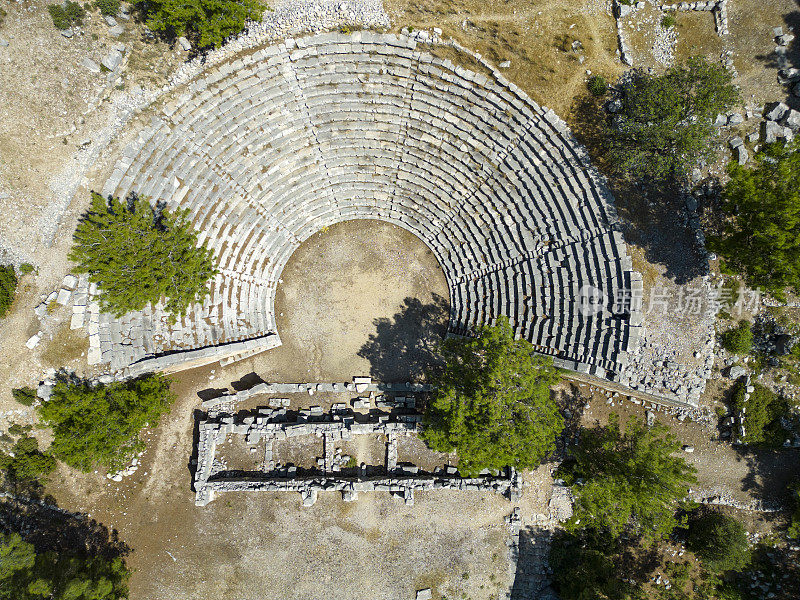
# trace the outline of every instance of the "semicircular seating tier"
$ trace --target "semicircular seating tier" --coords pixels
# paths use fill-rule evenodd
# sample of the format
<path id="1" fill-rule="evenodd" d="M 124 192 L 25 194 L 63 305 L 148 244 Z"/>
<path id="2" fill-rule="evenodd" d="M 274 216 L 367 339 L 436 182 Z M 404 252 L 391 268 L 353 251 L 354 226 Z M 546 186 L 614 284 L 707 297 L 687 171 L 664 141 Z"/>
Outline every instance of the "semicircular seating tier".
<path id="1" fill-rule="evenodd" d="M 101 360 L 117 370 L 133 365 L 134 371 L 178 363 L 222 351 L 256 351 L 278 343 L 273 303 L 282 269 L 296 248 L 319 229 L 349 219 L 380 219 L 408 229 L 432 248 L 447 278 L 451 302 L 450 332 L 463 335 L 502 314 L 508 316 L 517 334 L 531 341 L 540 352 L 554 356 L 560 366 L 624 382 L 629 349 L 638 345 L 640 315 L 629 299 L 641 293 L 641 277 L 631 269 L 609 190 L 563 122 L 493 70 L 475 73 L 433 55 L 410 38 L 383 33 L 321 34 L 260 49 L 200 73 L 125 150 L 103 192 L 123 197 L 130 191 L 166 202 L 169 209 L 187 209 L 202 240 L 216 253 L 220 274 L 212 281 L 210 297 L 173 324 L 158 306 L 117 319 L 100 315 Z M 581 294 L 588 286 L 601 290 L 604 301 L 596 312 L 583 310 Z"/>

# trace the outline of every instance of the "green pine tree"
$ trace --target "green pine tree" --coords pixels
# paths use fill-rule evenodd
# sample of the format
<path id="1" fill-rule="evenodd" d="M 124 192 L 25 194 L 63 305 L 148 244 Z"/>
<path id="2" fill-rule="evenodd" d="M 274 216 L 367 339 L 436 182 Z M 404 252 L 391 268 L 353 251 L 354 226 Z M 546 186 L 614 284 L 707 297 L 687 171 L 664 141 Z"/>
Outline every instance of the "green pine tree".
<path id="1" fill-rule="evenodd" d="M 738 101 L 739 93 L 732 83 L 732 74 L 722 66 L 710 63 L 700 57 L 694 57 L 681 64 L 670 68 L 660 75 L 652 75 L 644 71 L 634 71 L 630 79 L 621 86 L 623 106 L 622 111 L 611 118 L 604 128 L 607 145 L 613 164 L 620 173 L 644 180 L 666 181 L 683 178 L 700 160 L 713 158 L 716 129 L 712 122 L 718 114 L 726 112 Z"/>
<path id="2" fill-rule="evenodd" d="M 800 178 L 800 146 L 795 142 L 787 145 L 777 144 L 770 145 L 755 155 L 754 168 L 746 168 L 733 162 L 729 167 L 730 179 L 724 190 L 722 207 L 727 217 L 722 235 L 709 237 L 709 246 L 722 257 L 728 265 L 740 271 L 750 285 L 781 296 L 786 288 L 800 289 L 800 191 L 797 184 Z"/>
<path id="3" fill-rule="evenodd" d="M 193 303 L 202 301 L 208 293 L 207 282 L 217 273 L 211 251 L 198 245 L 196 233 L 192 230 L 187 211 L 168 212 L 158 205 L 154 208 L 145 200 L 131 194 L 124 204 L 115 198 L 105 199 L 93 192 L 91 208 L 83 217 L 76 229 L 70 259 L 78 263 L 76 272 L 89 274 L 90 280 L 98 285 L 100 292 L 99 301 L 103 309 L 119 316 L 165 299 L 165 308 L 176 316 L 182 316 Z"/>
<path id="4" fill-rule="evenodd" d="M 688 546 L 702 561 L 705 568 L 712 572 L 737 571 L 747 565 L 750 559 L 750 552 L 747 532 L 742 524 L 737 520 L 718 511 L 711 510 L 703 512 L 689 521 Z"/>
<path id="5" fill-rule="evenodd" d="M 247 20 L 260 21 L 266 6 L 257 0 L 134 0 L 134 4 L 146 17 L 146 24 L 151 30 L 162 32 L 170 36 L 185 36 L 193 40 L 197 48 L 220 47 L 227 37 L 240 33 L 244 28 Z"/>
<path id="6" fill-rule="evenodd" d="M 157 424 L 162 414 L 167 413 L 175 397 L 169 390 L 170 380 L 161 374 L 152 374 L 137 379 L 103 385 L 61 377 L 54 386 L 50 400 L 37 408 L 44 423 L 52 427 L 54 437 L 50 450 L 53 455 L 76 469 L 87 472 L 99 466 L 113 471 L 124 467 L 144 445 L 138 435 L 145 426 Z"/>
<path id="7" fill-rule="evenodd" d="M 49 551 L 37 552 L 33 545 L 23 540 L 21 535 L 15 534 L 0 534 L 0 600 L 125 600 L 128 596 L 128 586 L 129 572 L 122 558 L 109 558 L 78 551 Z"/>
<path id="8" fill-rule="evenodd" d="M 694 468 L 679 456 L 672 455 L 682 448 L 666 427 L 658 423 L 649 428 L 636 418 L 631 418 L 622 433 L 617 416 L 612 413 L 608 426 L 584 430 L 579 445 L 571 449 L 571 461 L 562 467 L 561 473 L 571 486 L 576 498 L 574 514 L 568 523 L 570 531 L 588 527 L 608 532 L 615 537 L 627 532 L 653 539 L 668 535 L 679 523 L 676 513 L 678 502 L 686 496 L 688 486 L 696 481 Z"/>
<path id="9" fill-rule="evenodd" d="M 500 469 L 510 465 L 520 469 L 533 468 L 555 448 L 555 440 L 565 426 L 549 388 L 560 380 L 550 358 L 537 355 L 531 344 L 524 340 L 516 340 L 507 318 L 498 319 L 497 327 L 482 327 L 476 337 L 467 339 L 449 338 L 440 345 L 445 365 L 441 374 L 432 379 L 436 388 L 426 414 L 423 438 L 432 449 L 443 452 L 458 451 L 459 470 L 463 476 L 474 476 L 483 469 Z"/>
<path id="10" fill-rule="evenodd" d="M 0 467 L 5 473 L 7 478 L 14 483 L 28 483 L 37 482 L 51 473 L 56 467 L 56 460 L 48 453 L 44 453 L 39 450 L 37 438 L 25 436 L 16 441 L 10 454 L 0 453 Z"/>

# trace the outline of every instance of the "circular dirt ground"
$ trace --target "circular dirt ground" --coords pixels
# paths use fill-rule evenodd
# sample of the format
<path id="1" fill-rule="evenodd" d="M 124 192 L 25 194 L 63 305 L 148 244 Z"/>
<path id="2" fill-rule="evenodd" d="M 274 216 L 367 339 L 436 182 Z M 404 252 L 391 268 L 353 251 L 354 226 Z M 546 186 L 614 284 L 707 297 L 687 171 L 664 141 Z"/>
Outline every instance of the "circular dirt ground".
<path id="1" fill-rule="evenodd" d="M 434 255 L 420 239 L 402 228 L 378 221 L 360 220 L 340 223 L 314 235 L 297 249 L 285 267 L 276 297 L 277 328 L 283 345 L 242 363 L 266 381 L 346 381 L 357 375 L 369 375 L 380 381 L 404 381 L 421 378 L 431 359 L 431 344 L 446 334 L 449 311 L 449 295 L 446 281 Z"/>

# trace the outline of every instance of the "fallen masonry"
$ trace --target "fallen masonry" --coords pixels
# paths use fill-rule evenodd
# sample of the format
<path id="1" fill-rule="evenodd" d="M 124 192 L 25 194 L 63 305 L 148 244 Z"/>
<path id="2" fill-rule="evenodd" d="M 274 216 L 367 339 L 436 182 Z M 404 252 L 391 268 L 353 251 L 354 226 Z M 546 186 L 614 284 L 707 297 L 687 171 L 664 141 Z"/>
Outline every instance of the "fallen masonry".
<path id="1" fill-rule="evenodd" d="M 212 501 L 219 492 L 255 491 L 294 492 L 301 494 L 303 506 L 313 506 L 320 491 L 339 491 L 344 501 L 355 501 L 360 492 L 385 491 L 401 497 L 407 505 L 413 505 L 415 490 L 454 490 L 493 491 L 516 501 L 521 493 L 521 478 L 513 468 L 469 478 L 460 477 L 455 467 L 438 468 L 432 473 L 421 472 L 417 466 L 397 464 L 397 436 L 416 433 L 422 416 L 416 413 L 360 416 L 331 413 L 316 416 L 311 422 L 303 414 L 293 421 L 287 421 L 287 408 L 260 408 L 253 413 L 232 415 L 208 416 L 198 423 L 197 462 L 194 478 L 195 504 L 202 507 Z M 338 441 L 350 441 L 354 436 L 380 434 L 386 437 L 386 453 L 385 468 L 382 473 L 369 473 L 363 463 L 358 469 L 358 474 L 353 476 L 340 475 L 334 464 L 334 444 Z M 272 456 L 275 442 L 305 436 L 322 437 L 324 450 L 321 469 L 310 472 L 291 466 L 276 470 Z M 263 468 L 257 472 L 222 471 L 215 459 L 217 447 L 231 435 L 244 437 L 245 443 L 250 446 L 265 443 Z"/>
<path id="2" fill-rule="evenodd" d="M 427 384 L 415 383 L 388 383 L 374 382 L 368 377 L 354 377 L 352 383 L 348 382 L 340 383 L 269 383 L 265 382 L 259 383 L 250 388 L 226 394 L 203 401 L 202 406 L 204 410 L 218 410 L 220 406 L 245 401 L 255 396 L 267 394 L 305 394 L 312 396 L 317 393 L 339 393 L 354 392 L 359 394 L 406 393 L 417 394 L 431 391 L 431 386 Z"/>

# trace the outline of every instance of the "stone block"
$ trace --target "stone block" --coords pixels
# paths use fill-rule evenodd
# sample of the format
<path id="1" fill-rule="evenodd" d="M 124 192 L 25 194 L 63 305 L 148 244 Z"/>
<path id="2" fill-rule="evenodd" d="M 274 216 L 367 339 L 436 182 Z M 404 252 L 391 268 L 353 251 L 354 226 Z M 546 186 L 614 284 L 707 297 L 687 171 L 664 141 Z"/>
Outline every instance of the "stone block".
<path id="1" fill-rule="evenodd" d="M 114 72 L 118 69 L 121 64 L 123 59 L 122 54 L 114 50 L 112 50 L 102 59 L 101 64 L 110 71 Z"/>
<path id="2" fill-rule="evenodd" d="M 796 132 L 800 129 L 800 112 L 793 109 L 790 109 L 784 118 L 784 125 Z"/>
<path id="3" fill-rule="evenodd" d="M 765 118 L 769 121 L 780 121 L 787 113 L 790 109 L 785 103 L 781 102 L 776 104 L 765 114 Z"/>
<path id="4" fill-rule="evenodd" d="M 82 66 L 83 66 L 88 70 L 93 73 L 100 73 L 101 69 L 99 65 L 92 60 L 88 58 L 84 58 L 81 62 Z"/>

